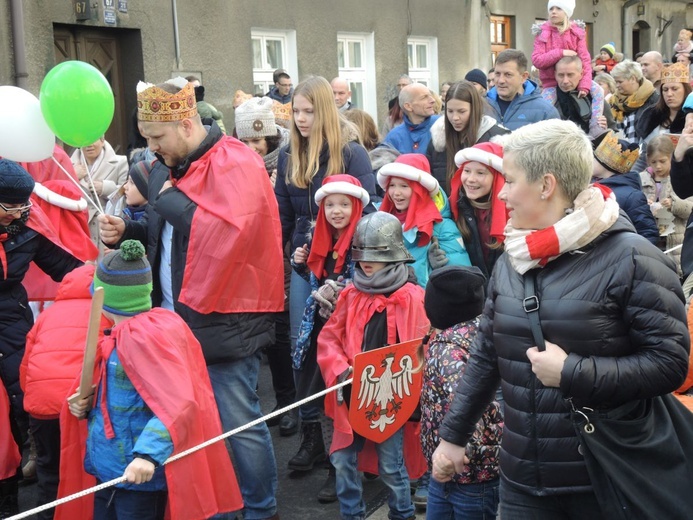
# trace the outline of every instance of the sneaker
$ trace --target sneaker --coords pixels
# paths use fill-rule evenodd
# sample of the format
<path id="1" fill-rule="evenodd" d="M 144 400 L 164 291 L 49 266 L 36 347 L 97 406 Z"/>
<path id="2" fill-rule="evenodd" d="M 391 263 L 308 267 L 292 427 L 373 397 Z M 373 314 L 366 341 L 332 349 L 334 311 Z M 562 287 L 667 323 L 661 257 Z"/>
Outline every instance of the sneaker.
<path id="1" fill-rule="evenodd" d="M 417 509 L 418 510 L 424 510 L 427 504 L 428 488 L 431 474 L 428 470 L 419 480 L 416 490 L 412 499 L 412 501 Z"/>

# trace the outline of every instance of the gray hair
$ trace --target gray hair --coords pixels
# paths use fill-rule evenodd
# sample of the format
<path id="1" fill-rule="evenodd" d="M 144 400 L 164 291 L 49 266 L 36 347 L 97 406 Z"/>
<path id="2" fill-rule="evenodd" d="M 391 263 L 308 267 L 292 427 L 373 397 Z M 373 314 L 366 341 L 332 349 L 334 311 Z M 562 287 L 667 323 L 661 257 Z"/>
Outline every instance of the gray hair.
<path id="1" fill-rule="evenodd" d="M 626 60 L 619 63 L 612 69 L 611 74 L 614 79 L 624 79 L 633 78 L 641 84 L 644 78 L 641 66 L 639 63 L 630 60 Z"/>
<path id="2" fill-rule="evenodd" d="M 577 55 L 572 55 L 574 56 L 566 56 L 562 58 L 556 63 L 556 68 L 559 64 L 563 64 L 567 65 L 573 63 L 577 64 L 579 68 L 580 71 L 583 71 L 583 66 L 581 58 Z"/>
<path id="3" fill-rule="evenodd" d="M 551 119 L 524 126 L 514 131 L 503 138 L 504 155 L 512 154 L 516 165 L 524 171 L 528 184 L 540 181 L 546 173 L 552 173 L 556 179 L 559 188 L 570 201 L 575 200 L 579 193 L 589 186 L 593 169 L 593 156 L 591 143 L 586 134 L 574 123 L 557 119 Z"/>

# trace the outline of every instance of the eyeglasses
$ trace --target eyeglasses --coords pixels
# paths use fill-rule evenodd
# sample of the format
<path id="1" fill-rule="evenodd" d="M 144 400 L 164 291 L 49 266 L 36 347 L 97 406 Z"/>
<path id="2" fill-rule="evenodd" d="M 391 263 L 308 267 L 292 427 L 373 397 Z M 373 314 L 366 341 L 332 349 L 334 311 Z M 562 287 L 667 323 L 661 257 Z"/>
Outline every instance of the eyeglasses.
<path id="1" fill-rule="evenodd" d="M 291 83 L 279 83 L 278 85 L 282 87 L 289 88 L 290 88 L 294 85 Z"/>
<path id="2" fill-rule="evenodd" d="M 0 208 L 4 211 L 9 214 L 14 214 L 23 212 L 31 208 L 33 204 L 30 200 L 26 205 L 14 208 L 9 208 L 4 205 L 0 202 Z"/>

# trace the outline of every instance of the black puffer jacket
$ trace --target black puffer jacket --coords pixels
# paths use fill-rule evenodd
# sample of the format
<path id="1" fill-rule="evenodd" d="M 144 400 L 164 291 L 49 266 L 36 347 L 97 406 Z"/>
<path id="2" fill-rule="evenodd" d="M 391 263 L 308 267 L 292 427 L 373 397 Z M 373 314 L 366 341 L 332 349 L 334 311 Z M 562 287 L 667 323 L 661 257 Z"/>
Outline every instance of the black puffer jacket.
<path id="1" fill-rule="evenodd" d="M 175 312 L 183 318 L 201 344 L 204 356 L 208 365 L 246 358 L 274 341 L 274 313 L 217 313 L 201 314 L 178 301 L 181 290 L 186 261 L 191 225 L 197 205 L 176 187 L 158 194 L 171 173 L 177 178 L 184 176 L 193 161 L 198 160 L 220 140 L 223 135 L 217 124 L 211 119 L 205 119 L 204 123 L 210 126 L 208 135 L 198 148 L 180 165 L 172 171 L 159 159 L 149 176 L 147 214 L 138 221 L 126 221 L 126 230 L 121 240 L 136 239 L 146 245 L 148 258 L 151 265 L 154 279 L 153 304 L 160 307 L 162 299 L 159 271 L 161 252 L 160 238 L 165 221 L 173 227 L 171 260 L 172 288 Z"/>
<path id="2" fill-rule="evenodd" d="M 0 375 L 7 390 L 12 406 L 19 410 L 23 410 L 23 395 L 19 383 L 19 367 L 23 358 L 26 336 L 33 323 L 33 316 L 28 304 L 26 291 L 21 283 L 33 261 L 55 281 L 61 281 L 66 274 L 83 263 L 34 230 L 26 227 L 16 235 L 4 242 L 0 247 L 4 247 L 7 259 L 7 276 L 0 265 Z"/>
<path id="3" fill-rule="evenodd" d="M 466 444 L 500 380 L 505 402 L 505 425 L 500 464 L 503 477 L 524 492 L 536 496 L 589 492 L 591 486 L 569 415 L 568 396 L 579 406 L 607 409 L 631 400 L 665 394 L 677 388 L 686 377 L 690 342 L 681 287 L 672 261 L 645 239 L 635 234 L 632 226 L 622 215 L 611 228 L 581 252 L 565 254 L 549 263 L 539 272 L 536 283 L 540 304 L 540 319 L 545 339 L 563 348 L 568 354 L 561 375 L 560 388 L 544 387 L 533 373 L 525 351 L 534 345 L 526 313 L 522 306 L 524 295 L 523 277 L 512 268 L 507 253 L 499 259 L 489 284 L 488 298 L 469 364 L 440 432 L 442 438 L 457 445 Z"/>
<path id="4" fill-rule="evenodd" d="M 681 162 L 677 161 L 672 157 L 670 174 L 672 187 L 677 196 L 681 198 L 685 198 L 693 196 L 693 149 L 688 149 Z M 681 254 L 681 266 L 684 279 L 688 277 L 693 271 L 693 226 L 693 213 L 688 218 Z"/>

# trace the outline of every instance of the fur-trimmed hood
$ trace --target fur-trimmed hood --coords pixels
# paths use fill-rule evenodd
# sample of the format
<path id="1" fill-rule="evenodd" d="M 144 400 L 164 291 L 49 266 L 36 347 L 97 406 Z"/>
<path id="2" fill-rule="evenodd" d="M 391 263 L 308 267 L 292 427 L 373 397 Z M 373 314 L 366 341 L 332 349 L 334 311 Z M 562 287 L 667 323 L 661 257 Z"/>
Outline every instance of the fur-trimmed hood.
<path id="1" fill-rule="evenodd" d="M 445 131 L 444 117 L 440 117 L 433 125 L 430 130 L 431 134 L 431 141 L 436 152 L 443 152 L 446 146 Z M 483 115 L 481 121 L 476 138 L 477 142 L 481 137 L 498 123 L 495 119 L 487 115 Z"/>

